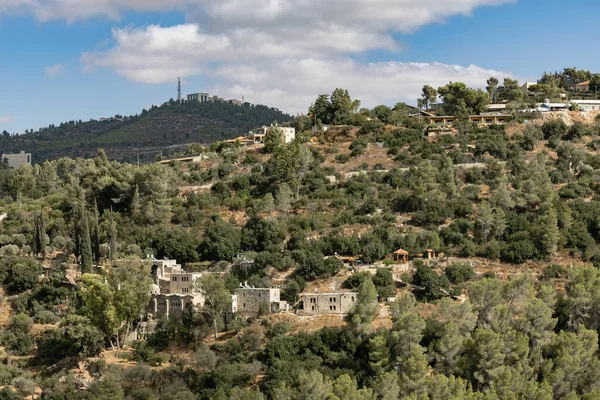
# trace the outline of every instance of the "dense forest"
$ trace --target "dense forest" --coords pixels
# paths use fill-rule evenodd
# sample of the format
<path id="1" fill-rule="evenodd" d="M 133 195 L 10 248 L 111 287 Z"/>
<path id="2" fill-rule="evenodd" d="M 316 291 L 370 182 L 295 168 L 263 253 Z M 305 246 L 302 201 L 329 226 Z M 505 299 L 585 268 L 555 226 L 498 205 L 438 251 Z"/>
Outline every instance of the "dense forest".
<path id="1" fill-rule="evenodd" d="M 445 108 L 456 107 L 459 121 L 448 134 L 426 137 L 427 120 L 410 114 L 402 104 L 364 109 L 344 89 L 317 98 L 308 115 L 292 121 L 299 134 L 287 145 L 278 129 L 270 129 L 263 145 L 215 142 L 205 149 L 202 164 L 136 165 L 109 160 L 103 149 L 92 158 L 64 158 L 18 169 L 0 169 L 0 279 L 2 285 L 0 339 L 0 399 L 20 399 L 36 392 L 44 399 L 416 399 L 600 399 L 600 355 L 598 347 L 600 288 L 600 153 L 600 122 L 594 118 L 566 123 L 560 116 L 534 118 L 515 112 L 511 122 L 501 126 L 474 125 L 461 117 L 466 106 L 490 100 L 485 92 L 451 84 L 441 90 Z M 307 319 L 291 313 L 224 318 L 223 311 L 240 282 L 263 288 L 280 286 L 282 298 L 295 308 L 300 293 L 340 282 L 343 290 L 357 291 L 357 302 L 344 318 Z M 144 318 L 152 283 L 147 255 L 178 260 L 187 270 L 206 272 L 198 282 L 208 300 L 201 309 L 187 308 L 180 319 L 163 320 L 144 340 L 127 342 L 128 335 Z M 400 267 L 390 256 L 400 247 L 409 253 L 410 262 Z M 337 256 L 356 257 L 361 263 L 349 269 Z M 315 118 L 318 124 L 336 123 L 325 132 L 311 129 Z M 254 260 L 251 266 L 236 261 L 241 253 Z M 148 113 L 172 112 L 166 107 Z M 427 260 L 428 249 L 438 256 Z"/>
<path id="2" fill-rule="evenodd" d="M 84 121 L 68 121 L 57 126 L 51 125 L 38 131 L 28 130 L 22 135 L 10 135 L 6 130 L 0 138 L 0 147 L 3 152 L 18 152 L 23 150 L 32 153 L 34 161 L 41 162 L 47 159 L 54 159 L 64 156 L 76 157 L 81 156 L 93 156 L 98 147 L 103 147 L 112 158 L 123 160 L 134 161 L 139 153 L 143 161 L 153 161 L 155 154 L 161 153 L 166 147 L 181 148 L 190 143 L 210 144 L 216 141 L 234 138 L 245 134 L 251 129 L 272 123 L 289 121 L 292 117 L 274 108 L 246 103 L 240 106 L 224 102 L 189 103 L 172 100 L 160 106 L 154 106 L 148 110 L 144 109 L 139 115 L 129 116 L 117 115 L 108 119 Z"/>

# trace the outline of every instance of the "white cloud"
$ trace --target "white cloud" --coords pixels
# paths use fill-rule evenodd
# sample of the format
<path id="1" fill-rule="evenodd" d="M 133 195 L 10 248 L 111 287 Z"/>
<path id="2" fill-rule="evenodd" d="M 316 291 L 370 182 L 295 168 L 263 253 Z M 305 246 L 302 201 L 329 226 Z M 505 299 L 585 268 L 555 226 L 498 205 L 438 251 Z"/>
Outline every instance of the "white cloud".
<path id="1" fill-rule="evenodd" d="M 337 87 L 348 88 L 354 97 L 360 98 L 366 107 L 382 103 L 392 104 L 399 100 L 415 103 L 423 84 L 439 86 L 452 81 L 462 81 L 471 86 L 482 87 L 490 76 L 504 77 L 510 74 L 474 66 L 447 65 L 440 63 L 410 63 L 390 62 L 366 63 L 349 58 L 348 44 L 335 41 L 306 41 L 301 36 L 284 45 L 270 32 L 237 30 L 212 34 L 204 33 L 197 23 L 171 27 L 149 26 L 142 28 L 113 29 L 114 46 L 108 50 L 82 54 L 82 62 L 89 67 L 111 67 L 130 80 L 149 83 L 173 82 L 179 76 L 205 75 L 214 84 L 206 90 L 221 96 L 235 98 L 245 97 L 248 101 L 276 106 L 288 112 L 303 112 L 319 93 L 328 93 Z M 360 48 L 364 50 L 378 48 L 380 42 L 374 43 L 361 42 Z"/>
<path id="2" fill-rule="evenodd" d="M 302 111 L 312 101 L 317 93 L 329 92 L 338 86 L 347 88 L 366 105 L 399 100 L 414 100 L 423 84 L 441 85 L 451 80 L 461 80 L 473 86 L 482 86 L 489 75 L 506 76 L 506 74 L 474 66 L 455 66 L 432 62 L 423 64 L 390 62 L 367 63 L 354 59 L 355 54 L 364 60 L 370 51 L 380 50 L 389 54 L 403 49 L 396 35 L 411 33 L 426 25 L 439 22 L 455 15 L 469 15 L 478 7 L 512 3 L 517 0 L 176 0 L 0 0 L 0 12 L 33 14 L 41 21 L 60 19 L 72 21 L 94 17 L 117 19 L 127 10 L 146 11 L 180 10 L 186 14 L 186 24 L 164 27 L 154 25 L 113 29 L 111 43 L 100 50 L 83 53 L 81 59 L 85 71 L 101 68 L 110 68 L 130 80 L 148 83 L 173 82 L 177 76 L 186 77 L 202 75 L 211 79 L 211 91 L 219 95 L 238 98 L 243 95 L 250 101 L 275 105 L 287 111 Z"/>
<path id="3" fill-rule="evenodd" d="M 4 116 L 0 115 L 0 124 L 6 124 L 14 121 L 14 118 L 11 116 Z"/>
<path id="4" fill-rule="evenodd" d="M 61 64 L 57 64 L 53 66 L 49 66 L 45 68 L 45 76 L 48 78 L 52 78 L 58 75 L 63 72 L 64 68 L 65 67 Z"/>

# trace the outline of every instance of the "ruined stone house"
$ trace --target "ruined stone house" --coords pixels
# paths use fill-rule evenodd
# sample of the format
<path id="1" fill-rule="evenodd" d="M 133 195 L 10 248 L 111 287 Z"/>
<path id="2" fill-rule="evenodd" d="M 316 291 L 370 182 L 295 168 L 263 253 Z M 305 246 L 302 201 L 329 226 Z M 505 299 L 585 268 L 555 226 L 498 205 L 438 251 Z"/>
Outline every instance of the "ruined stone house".
<path id="1" fill-rule="evenodd" d="M 357 301 L 357 292 L 339 292 L 337 293 L 304 293 L 300 294 L 300 308 L 299 313 L 303 315 L 312 315 L 335 314 L 344 315 L 348 313 Z"/>

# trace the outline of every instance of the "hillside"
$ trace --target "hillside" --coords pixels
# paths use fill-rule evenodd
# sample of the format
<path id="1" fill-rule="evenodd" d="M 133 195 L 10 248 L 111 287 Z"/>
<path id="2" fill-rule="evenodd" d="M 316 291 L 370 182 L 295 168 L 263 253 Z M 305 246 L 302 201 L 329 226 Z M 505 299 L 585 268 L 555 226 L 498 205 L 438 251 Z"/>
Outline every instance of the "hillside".
<path id="1" fill-rule="evenodd" d="M 101 151 L 92 159 L 63 159 L 16 170 L 0 169 L 0 308 L 7 311 L 0 320 L 0 383 L 26 395 L 38 386 L 43 398 L 102 399 L 310 399 L 487 398 L 599 398 L 588 386 L 565 373 L 568 367 L 592 382 L 600 382 L 597 313 L 589 312 L 599 303 L 600 222 L 600 125 L 579 122 L 582 115 L 569 113 L 570 126 L 561 118 L 520 123 L 518 119 L 502 126 L 459 125 L 454 133 L 427 138 L 423 119 L 406 117 L 397 126 L 376 121 L 335 127 L 311 137 L 309 130 L 287 145 L 278 140 L 270 150 L 261 144 L 226 143 L 204 149 L 201 163 L 133 164 L 110 162 Z M 143 126 L 161 126 L 167 135 L 178 115 L 165 107 L 103 133 L 87 133 L 95 140 L 122 145 L 120 130 L 144 145 Z M 154 275 L 165 259 L 177 260 L 186 272 Z M 204 306 L 184 295 L 205 289 Z M 520 377 L 515 397 L 505 396 L 516 375 Z M 313 381 L 327 394 L 335 390 L 336 396 L 314 396 Z M 581 397 L 564 397 L 566 384 Z M 310 296 L 319 296 L 319 309 L 311 308 Z M 199 124 L 205 122 L 199 114 L 188 114 Z"/>
<path id="2" fill-rule="evenodd" d="M 185 148 L 188 143 L 208 144 L 216 141 L 228 139 L 244 134 L 251 129 L 277 121 L 282 122 L 288 121 L 292 117 L 274 108 L 261 105 L 246 104 L 239 106 L 227 103 L 182 103 L 170 102 L 161 106 L 142 111 L 139 115 L 124 117 L 118 115 L 109 119 L 82 121 L 69 121 L 56 126 L 52 125 L 38 131 L 10 137 L 0 136 L 0 152 L 18 152 L 22 150 L 32 153 L 35 162 L 67 156 L 72 157 L 94 156 L 98 147 L 103 147 L 109 157 L 121 160 L 134 161 L 139 153 L 141 161 L 152 161 L 155 154 L 167 149 L 171 151 Z"/>

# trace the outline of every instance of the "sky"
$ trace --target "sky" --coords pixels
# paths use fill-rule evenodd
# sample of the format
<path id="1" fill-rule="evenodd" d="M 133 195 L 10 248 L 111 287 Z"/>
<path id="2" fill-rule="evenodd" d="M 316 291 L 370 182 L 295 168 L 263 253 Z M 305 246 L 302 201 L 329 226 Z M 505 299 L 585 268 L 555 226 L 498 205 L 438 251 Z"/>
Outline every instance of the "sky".
<path id="1" fill-rule="evenodd" d="M 292 114 L 304 113 L 319 93 L 330 93 L 337 87 L 345 88 L 366 107 L 403 101 L 414 105 L 423 85 L 441 86 L 451 81 L 462 81 L 473 87 L 484 87 L 489 76 L 517 78 L 521 81 L 535 80 L 545 71 L 557 71 L 569 66 L 600 72 L 600 59 L 595 56 L 597 32 L 595 17 L 600 13 L 600 1 L 583 0 L 572 6 L 557 0 L 363 0 L 0 0 L 0 130 L 18 133 L 66 121 L 136 114 L 143 109 L 176 97 L 177 78 L 181 76 L 184 94 L 202 92 L 274 107 Z"/>

